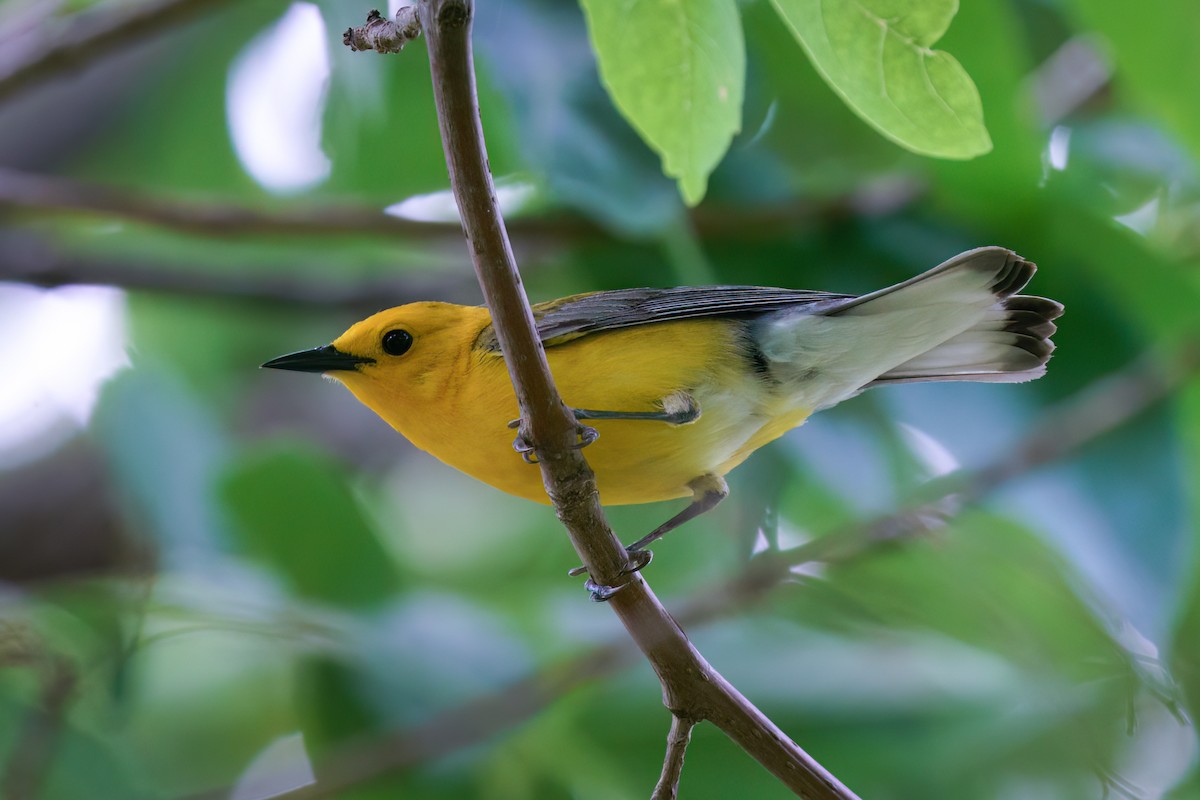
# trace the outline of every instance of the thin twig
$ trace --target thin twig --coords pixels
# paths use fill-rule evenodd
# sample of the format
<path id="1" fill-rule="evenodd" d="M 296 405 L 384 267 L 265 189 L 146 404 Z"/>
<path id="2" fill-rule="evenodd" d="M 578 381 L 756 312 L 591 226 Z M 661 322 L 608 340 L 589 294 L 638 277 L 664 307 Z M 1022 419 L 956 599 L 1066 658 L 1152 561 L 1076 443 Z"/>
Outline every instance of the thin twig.
<path id="1" fill-rule="evenodd" d="M 53 24 L 53 32 L 45 40 L 23 50 L 23 57 L 6 64 L 0 63 L 0 103 L 44 80 L 71 71 L 85 68 L 100 58 L 129 44 L 147 40 L 150 36 L 190 20 L 202 12 L 223 4 L 229 0 L 156 0 L 139 5 L 121 7 L 117 10 L 98 10 L 71 16 Z"/>
<path id="2" fill-rule="evenodd" d="M 696 721 L 679 715 L 674 715 L 667 739 L 667 748 L 660 778 L 651 796 L 651 800 L 676 800 L 686 751 Z"/>
<path id="3" fill-rule="evenodd" d="M 589 682 L 609 676 L 630 664 L 637 652 L 629 640 L 621 637 L 559 662 L 498 691 L 449 710 L 416 727 L 379 740 L 349 746 L 323 764 L 321 787 L 310 786 L 282 796 L 277 800 L 319 800 L 388 772 L 444 757 L 477 744 L 534 716 L 555 700 Z M 924 504 L 937 507 L 971 487 L 951 513 L 959 512 L 1014 479 L 1076 453 L 1078 449 L 1131 420 L 1196 376 L 1200 363 L 1195 352 L 1187 351 L 1167 362 L 1150 354 L 1084 388 L 1046 413 L 1039 424 L 987 465 L 975 470 L 958 472 L 936 482 L 941 494 Z M 739 613 L 763 600 L 796 567 L 822 559 L 842 562 L 869 555 L 881 547 L 897 544 L 930 531 L 932 521 L 905 508 L 874 520 L 854 523 L 783 553 L 759 555 L 737 575 L 684 601 L 675 618 L 686 625 L 701 625 Z M 193 797 L 188 800 L 220 800 L 226 793 Z M 828 540 L 837 542 L 836 546 L 816 546 Z"/>
<path id="4" fill-rule="evenodd" d="M 1146 353 L 1124 368 L 1101 378 L 1076 395 L 1069 404 L 1064 404 L 1050 411 L 1007 457 L 976 471 L 963 487 L 962 494 L 972 499 L 1017 475 L 1057 459 L 1111 430 L 1165 398 L 1194 376 L 1200 365 L 1200 345 L 1188 341 L 1172 356 L 1157 352 Z"/>
<path id="5" fill-rule="evenodd" d="M 471 0 L 422 0 L 418 7 L 421 25 L 428 44 L 436 107 L 451 180 L 476 269 L 521 409 L 523 439 L 535 444 L 546 489 L 585 567 L 598 584 L 623 587 L 609 603 L 656 672 L 662 685 L 665 705 L 675 713 L 713 722 L 799 796 L 821 800 L 855 796 L 773 724 L 703 659 L 639 574 L 623 575 L 629 557 L 604 518 L 592 473 L 578 447 L 579 424 L 560 399 L 549 370 L 495 198 L 478 111 L 470 39 L 474 8 Z"/>

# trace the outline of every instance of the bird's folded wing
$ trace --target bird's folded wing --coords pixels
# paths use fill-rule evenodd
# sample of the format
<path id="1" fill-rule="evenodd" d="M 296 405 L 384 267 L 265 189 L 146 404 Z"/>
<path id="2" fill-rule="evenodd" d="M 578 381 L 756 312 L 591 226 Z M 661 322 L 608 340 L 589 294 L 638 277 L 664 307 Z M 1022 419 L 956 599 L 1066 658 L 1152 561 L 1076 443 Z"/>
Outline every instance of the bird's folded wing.
<path id="1" fill-rule="evenodd" d="M 751 315 L 800 306 L 810 306 L 815 313 L 820 313 L 821 306 L 845 300 L 852 296 L 819 291 L 749 286 L 707 286 L 709 287 L 641 288 L 606 291 L 576 295 L 534 306 L 533 311 L 541 340 L 548 346 L 564 343 L 587 333 L 674 320 Z M 489 325 L 480 337 L 479 344 L 490 349 L 496 349 L 494 332 Z"/>

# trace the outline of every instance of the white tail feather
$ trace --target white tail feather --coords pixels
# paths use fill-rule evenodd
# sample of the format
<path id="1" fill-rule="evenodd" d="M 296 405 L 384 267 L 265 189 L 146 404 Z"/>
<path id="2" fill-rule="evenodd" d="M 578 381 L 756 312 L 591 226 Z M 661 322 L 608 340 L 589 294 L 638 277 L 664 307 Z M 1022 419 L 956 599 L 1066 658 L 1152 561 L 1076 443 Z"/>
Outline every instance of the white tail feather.
<path id="1" fill-rule="evenodd" d="M 1054 345 L 1046 338 L 1054 332 L 1053 320 L 1061 313 L 1061 306 L 1046 299 L 1014 295 L 1031 279 L 1036 267 L 1005 248 L 989 247 L 966 252 L 923 274 L 889 288 L 831 305 L 814 314 L 784 310 L 762 318 L 757 339 L 774 375 L 786 385 L 796 401 L 815 409 L 831 405 L 867 387 L 881 383 L 944 380 L 1020 382 L 1041 376 Z"/>

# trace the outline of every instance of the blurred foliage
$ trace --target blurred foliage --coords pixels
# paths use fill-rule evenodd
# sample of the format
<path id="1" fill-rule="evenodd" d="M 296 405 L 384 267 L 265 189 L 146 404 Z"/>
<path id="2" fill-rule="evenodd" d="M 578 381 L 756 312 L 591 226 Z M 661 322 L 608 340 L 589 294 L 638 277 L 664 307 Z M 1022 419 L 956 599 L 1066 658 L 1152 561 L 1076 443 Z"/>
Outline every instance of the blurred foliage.
<path id="1" fill-rule="evenodd" d="M 889 110 L 854 99 L 868 88 L 853 3 L 828 3 L 850 38 L 813 43 L 808 2 L 683 3 L 700 16 L 685 28 L 647 1 L 616 22 L 608 3 L 480 2 L 475 32 L 483 118 L 494 172 L 534 193 L 512 219 L 526 285 L 534 301 L 594 289 L 710 281 L 865 291 L 905 278 L 973 245 L 1003 243 L 1042 265 L 1031 289 L 1067 305 L 1048 377 L 1031 385 L 914 385 L 874 391 L 818 416 L 733 472 L 731 500 L 662 543 L 646 576 L 673 609 L 738 575 L 754 547 L 787 546 L 894 509 L 949 462 L 978 467 L 1004 454 L 1051 406 L 1148 352 L 1167 362 L 1194 345 L 1200 296 L 1200 137 L 1193 0 L 985 0 L 934 4 L 886 30 L 882 70 L 900 70 Z M 255 368 L 268 357 L 329 341 L 358 317 L 341 307 L 224 300 L 130 287 L 122 304 L 131 366 L 104 383 L 94 413 L 60 417 L 26 453 L 0 443 L 0 786 L 40 784 L 42 798 L 266 797 L 309 782 L 337 754 L 367 752 L 379 736 L 417 732 L 404 769 L 357 788 L 354 796 L 439 798 L 646 797 L 658 774 L 669 717 L 644 662 L 586 681 L 476 743 L 417 760 L 424 724 L 475 699 L 541 697 L 522 678 L 560 679 L 559 664 L 623 633 L 564 571 L 577 562 L 550 509 L 496 493 L 417 452 L 337 386 Z M 929 536 L 798 573 L 760 604 L 688 631 L 711 662 L 809 752 L 865 798 L 1082 798 L 1200 796 L 1192 722 L 1200 695 L 1199 489 L 1200 391 L 1191 379 L 1169 399 L 1063 461 L 1017 479 Z M 370 9 L 345 1 L 245 0 L 0 106 L 0 162 L 165 196 L 269 209 L 349 203 L 376 209 L 448 188 L 421 45 L 387 58 L 342 50 L 339 33 Z M 5 215 L 0 233 L 30 235 L 78 261 L 146 264 L 166 275 L 209 274 L 293 282 L 401 276 L 423 286 L 460 286 L 469 269 L 458 231 L 428 241 L 362 236 L 185 236 L 112 216 Z M 241 63 L 284 76 L 253 98 L 267 113 L 257 134 L 315 123 L 326 172 L 285 190 L 262 178 L 234 122 L 231 86 Z M 776 781 L 710 726 L 698 728 L 680 786 L 685 798 L 789 797 Z M 961 156 L 993 149 L 968 161 L 923 158 L 888 115 L 928 121 L 916 65 L 953 64 L 933 43 L 960 62 L 958 122 L 919 127 Z M 9 362 L 55 372 L 91 330 L 65 312 L 5 333 Z M 611 522 L 629 540 L 662 522 L 675 505 L 612 508 Z M 729 81 L 728 104 L 672 80 L 671 57 L 705 66 L 704 81 Z M 316 106 L 288 105 L 286 87 L 318 61 L 329 70 Z M 36 18 L 27 0 L 0 0 L 0 41 L 18 40 Z M 548 241 L 520 221 L 560 222 L 568 233 Z M 860 6 L 891 20 L 913 4 L 898 1 Z M 261 61 L 264 43 L 283 38 L 288 62 Z M 9 367 L 5 396 L 37 376 Z M 114 2 L 55 4 L 101 14 Z M 464 736 L 495 721 L 481 716 L 456 728 Z M 636 37 L 607 25 L 637 24 Z"/>

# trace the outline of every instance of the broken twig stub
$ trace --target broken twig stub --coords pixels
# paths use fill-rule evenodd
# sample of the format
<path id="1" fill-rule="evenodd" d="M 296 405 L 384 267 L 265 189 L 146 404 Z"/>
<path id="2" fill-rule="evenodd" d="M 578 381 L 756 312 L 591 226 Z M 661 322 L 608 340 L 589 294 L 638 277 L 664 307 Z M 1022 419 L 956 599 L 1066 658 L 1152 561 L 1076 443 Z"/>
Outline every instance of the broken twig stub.
<path id="1" fill-rule="evenodd" d="M 411 41 L 421 34 L 421 26 L 414 6 L 404 6 L 397 11 L 394 20 L 385 19 L 378 10 L 373 10 L 369 13 L 365 24 L 347 29 L 343 36 L 343 43 L 353 51 L 374 50 L 381 53 L 398 53 Z"/>

